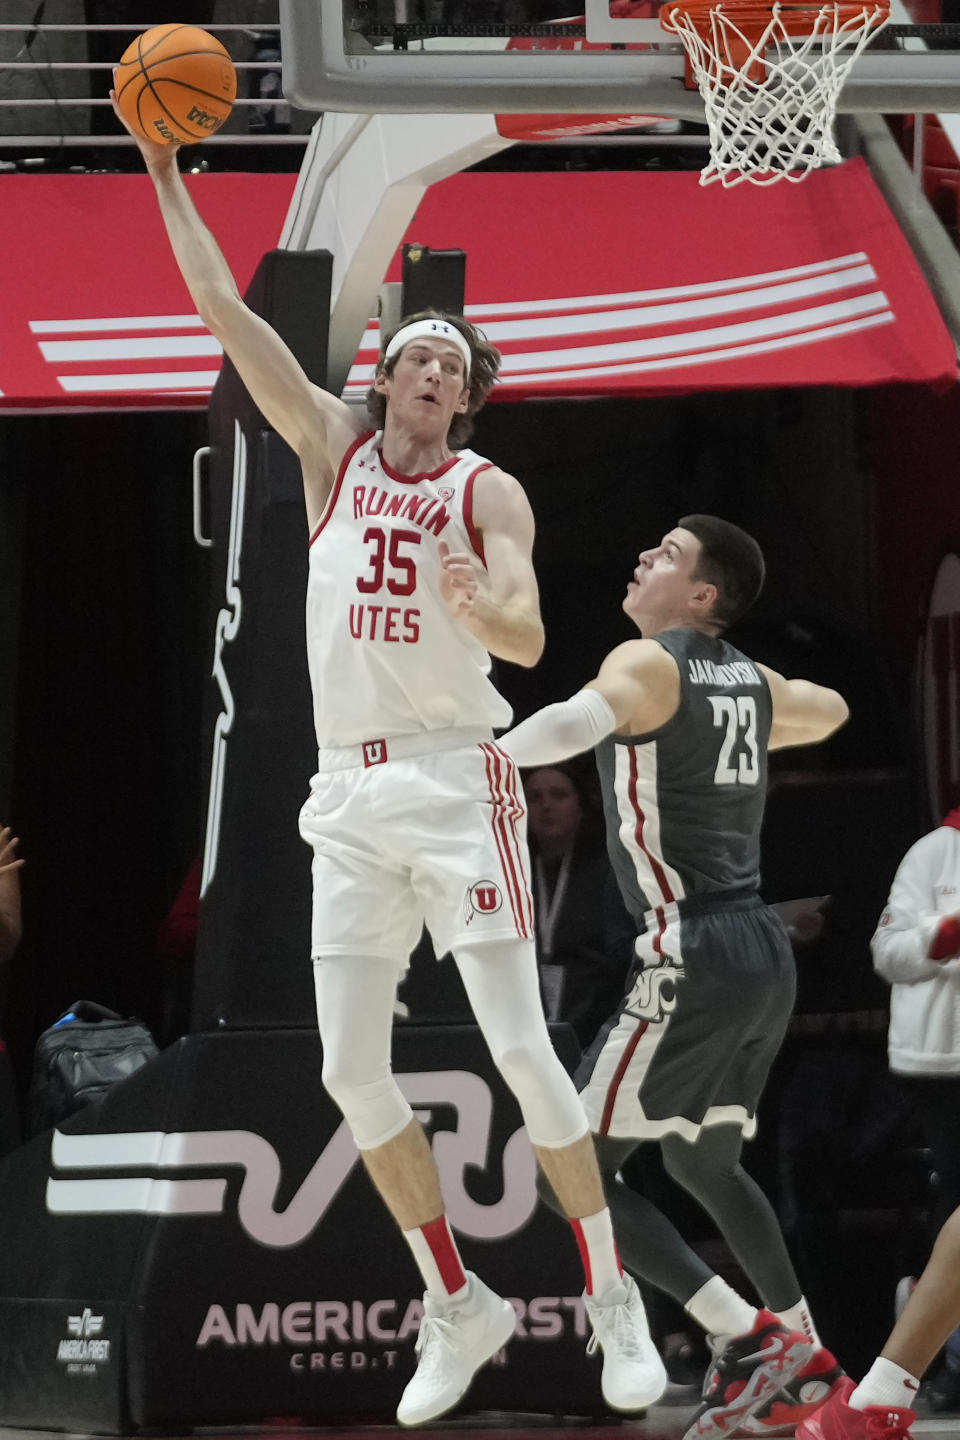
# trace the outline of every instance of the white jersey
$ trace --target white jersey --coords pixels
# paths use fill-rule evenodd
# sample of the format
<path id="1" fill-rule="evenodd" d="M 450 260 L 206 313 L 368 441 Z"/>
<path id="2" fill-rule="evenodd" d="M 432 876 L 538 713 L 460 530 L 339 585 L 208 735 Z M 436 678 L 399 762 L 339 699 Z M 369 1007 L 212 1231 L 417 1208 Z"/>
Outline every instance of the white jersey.
<path id="1" fill-rule="evenodd" d="M 450 615 L 440 591 L 439 537 L 453 550 L 472 550 L 483 560 L 483 546 L 472 520 L 472 496 L 475 477 L 492 463 L 469 450 L 460 451 L 437 470 L 408 477 L 391 469 L 380 454 L 381 432 L 361 435 L 344 456 L 327 507 L 311 538 L 306 610 L 306 634 L 317 740 L 322 749 L 415 732 L 471 726 L 503 727 L 510 723 L 512 710 L 490 681 L 491 657 L 477 639 Z"/>

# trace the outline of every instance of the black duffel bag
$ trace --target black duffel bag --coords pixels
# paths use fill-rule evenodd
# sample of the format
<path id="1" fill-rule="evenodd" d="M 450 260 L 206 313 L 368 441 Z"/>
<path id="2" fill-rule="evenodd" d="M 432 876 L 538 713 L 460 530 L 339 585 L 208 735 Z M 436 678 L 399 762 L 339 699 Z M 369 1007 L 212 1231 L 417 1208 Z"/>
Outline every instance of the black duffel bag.
<path id="1" fill-rule="evenodd" d="M 94 1002 L 78 1001 L 38 1038 L 35 1048 L 29 1102 L 31 1134 L 35 1135 L 57 1124 L 89 1103 L 100 1098 L 116 1083 L 125 1079 L 159 1053 L 150 1031 L 136 1018 L 127 1019 Z"/>

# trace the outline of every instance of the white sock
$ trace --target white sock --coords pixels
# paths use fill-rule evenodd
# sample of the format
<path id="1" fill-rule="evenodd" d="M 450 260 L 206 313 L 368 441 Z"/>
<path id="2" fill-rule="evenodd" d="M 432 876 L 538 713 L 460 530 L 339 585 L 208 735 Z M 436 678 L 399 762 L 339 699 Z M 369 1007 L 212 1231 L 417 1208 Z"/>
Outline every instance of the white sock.
<path id="1" fill-rule="evenodd" d="M 684 1306 L 687 1313 L 709 1334 L 720 1340 L 748 1333 L 753 1327 L 758 1311 L 750 1305 L 719 1276 L 713 1276 L 691 1298 Z"/>
<path id="2" fill-rule="evenodd" d="M 623 1273 L 615 1243 L 609 1209 L 605 1208 L 594 1215 L 570 1220 L 578 1245 L 585 1274 L 587 1295 L 599 1298 L 612 1291 L 614 1300 L 626 1298 L 626 1290 L 623 1284 Z M 622 1295 L 617 1295 L 617 1286 L 622 1291 Z"/>
<path id="3" fill-rule="evenodd" d="M 919 1386 L 919 1380 L 894 1362 L 883 1357 L 878 1357 L 867 1374 L 849 1397 L 847 1405 L 859 1410 L 874 1406 L 914 1410 Z"/>
<path id="4" fill-rule="evenodd" d="M 789 1329 L 803 1334 L 819 1348 L 823 1347 L 822 1343 L 814 1325 L 808 1305 L 802 1295 L 800 1300 L 794 1305 L 784 1310 L 776 1312 L 782 1324 Z"/>

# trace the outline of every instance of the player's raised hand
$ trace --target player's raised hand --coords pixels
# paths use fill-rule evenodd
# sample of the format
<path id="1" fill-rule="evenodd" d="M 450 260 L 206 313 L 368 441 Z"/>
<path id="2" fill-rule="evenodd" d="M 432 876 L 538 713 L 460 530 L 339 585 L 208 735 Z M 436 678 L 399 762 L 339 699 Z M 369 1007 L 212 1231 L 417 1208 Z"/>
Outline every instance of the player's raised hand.
<path id="1" fill-rule="evenodd" d="M 441 538 L 438 542 L 438 551 L 441 564 L 440 587 L 444 601 L 454 618 L 465 619 L 473 610 L 480 590 L 479 567 L 475 558 L 468 553 L 451 551 L 447 543 Z"/>
<path id="2" fill-rule="evenodd" d="M 114 112 L 119 122 L 136 143 L 148 168 L 161 168 L 167 165 L 176 164 L 175 156 L 180 147 L 178 143 L 160 143 L 146 138 L 128 124 L 119 107 L 115 89 L 111 89 L 109 95 Z"/>

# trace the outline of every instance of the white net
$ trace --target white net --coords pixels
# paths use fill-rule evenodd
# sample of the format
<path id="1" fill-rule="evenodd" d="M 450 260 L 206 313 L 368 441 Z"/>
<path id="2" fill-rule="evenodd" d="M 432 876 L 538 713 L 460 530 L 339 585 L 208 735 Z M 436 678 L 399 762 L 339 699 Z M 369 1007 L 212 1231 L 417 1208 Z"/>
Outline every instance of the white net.
<path id="1" fill-rule="evenodd" d="M 861 6 L 833 3 L 799 9 L 774 3 L 768 9 L 719 5 L 704 11 L 697 21 L 680 2 L 661 11 L 662 27 L 678 34 L 686 50 L 690 67 L 704 100 L 712 157 L 700 176 L 703 185 L 719 180 L 726 188 L 745 181 L 760 185 L 803 180 L 813 168 L 842 159 L 832 135 L 837 103 L 847 73 L 868 42 L 889 19 L 889 0 Z"/>

